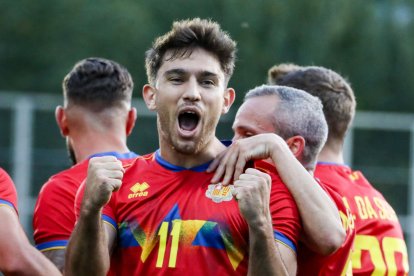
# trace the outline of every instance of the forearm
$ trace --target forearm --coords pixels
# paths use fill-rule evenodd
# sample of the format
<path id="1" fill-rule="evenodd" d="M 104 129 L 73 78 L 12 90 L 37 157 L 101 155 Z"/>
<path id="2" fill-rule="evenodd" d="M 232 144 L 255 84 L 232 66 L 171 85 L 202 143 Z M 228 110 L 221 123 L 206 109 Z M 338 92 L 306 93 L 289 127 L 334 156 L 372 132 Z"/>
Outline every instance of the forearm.
<path id="1" fill-rule="evenodd" d="M 7 208 L 0 208 L 0 220 L 2 224 L 0 228 L 0 271 L 7 275 L 60 275 L 59 271 L 52 263 L 30 244 L 24 232 L 19 223 L 18 218 L 14 210 Z"/>
<path id="2" fill-rule="evenodd" d="M 272 227 L 270 223 L 261 226 L 249 227 L 249 256 L 248 275 L 289 275 L 288 269 L 288 265 L 284 263 L 283 257 L 278 246 L 275 241 Z"/>
<path id="3" fill-rule="evenodd" d="M 339 215 L 338 209 L 332 200 L 311 175 L 293 155 L 287 146 L 282 144 L 275 144 L 272 153 L 272 159 L 282 179 L 294 198 L 298 208 L 302 221 L 307 243 L 315 250 L 320 253 L 325 255 L 330 254 L 340 247 L 344 239 L 345 233 Z"/>
<path id="4" fill-rule="evenodd" d="M 65 275 L 105 275 L 109 269 L 110 260 L 109 259 L 108 243 L 105 231 L 101 217 L 101 210 L 88 210 L 87 208 L 83 208 L 80 217 L 72 234 L 67 247 L 65 271 Z"/>
<path id="5" fill-rule="evenodd" d="M 57 268 L 37 250 L 29 244 L 22 247 L 18 247 L 17 248 L 15 244 L 16 249 L 14 253 L 9 251 L 10 258 L 5 258 L 0 266 L 0 271 L 7 275 L 47 275 L 61 275 Z"/>

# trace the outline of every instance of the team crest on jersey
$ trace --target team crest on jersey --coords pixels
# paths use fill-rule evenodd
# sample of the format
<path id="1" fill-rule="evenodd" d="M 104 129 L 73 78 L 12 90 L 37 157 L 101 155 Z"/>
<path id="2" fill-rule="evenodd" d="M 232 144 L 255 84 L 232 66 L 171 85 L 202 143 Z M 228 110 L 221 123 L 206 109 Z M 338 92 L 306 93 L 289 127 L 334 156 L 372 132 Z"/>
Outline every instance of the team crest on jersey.
<path id="1" fill-rule="evenodd" d="M 144 197 L 148 195 L 148 191 L 145 191 L 151 186 L 145 182 L 143 183 L 137 183 L 133 185 L 130 189 L 133 193 L 131 193 L 128 195 L 128 199 L 130 199 L 140 197 Z"/>
<path id="2" fill-rule="evenodd" d="M 228 201 L 232 200 L 233 196 L 232 195 L 232 190 L 234 190 L 234 186 L 233 185 L 223 186 L 220 184 L 210 184 L 205 194 L 208 198 L 212 199 L 213 202 L 219 203 L 223 201 Z"/>

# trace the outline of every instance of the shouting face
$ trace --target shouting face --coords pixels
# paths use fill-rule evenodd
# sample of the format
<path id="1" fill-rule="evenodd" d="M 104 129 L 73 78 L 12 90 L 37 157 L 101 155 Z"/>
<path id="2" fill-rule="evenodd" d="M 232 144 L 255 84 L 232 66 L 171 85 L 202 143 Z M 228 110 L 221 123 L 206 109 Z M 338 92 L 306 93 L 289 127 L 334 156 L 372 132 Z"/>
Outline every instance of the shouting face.
<path id="1" fill-rule="evenodd" d="M 215 129 L 221 114 L 226 113 L 234 100 L 234 91 L 226 88 L 226 82 L 225 75 L 216 56 L 200 48 L 196 48 L 190 54 L 171 59 L 171 53 L 167 52 L 158 73 L 154 87 L 147 85 L 144 89 L 144 94 L 148 107 L 158 113 L 157 119 L 160 144 L 161 148 L 167 147 L 181 154 L 191 155 L 201 153 L 215 138 Z"/>

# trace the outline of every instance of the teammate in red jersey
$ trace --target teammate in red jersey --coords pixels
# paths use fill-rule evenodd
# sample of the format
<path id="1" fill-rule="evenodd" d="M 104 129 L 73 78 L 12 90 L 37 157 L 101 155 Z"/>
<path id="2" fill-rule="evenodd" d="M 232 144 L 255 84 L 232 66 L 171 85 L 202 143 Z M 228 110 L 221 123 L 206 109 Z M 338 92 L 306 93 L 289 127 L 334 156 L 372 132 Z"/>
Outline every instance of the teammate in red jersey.
<path id="1" fill-rule="evenodd" d="M 348 224 L 348 219 L 344 220 L 344 229 L 346 229 L 346 237 L 337 241 L 331 241 L 330 222 L 331 217 L 336 217 L 340 221 L 338 209 L 343 217 L 350 213 L 338 194 L 321 183 L 322 188 L 315 182 L 310 185 L 302 180 L 310 177 L 309 171 L 312 175 L 316 164 L 317 156 L 326 140 L 328 129 L 322 109 L 322 105 L 318 99 L 309 95 L 303 91 L 288 87 L 263 85 L 249 91 L 237 113 L 233 126 L 234 133 L 233 144 L 226 152 L 212 163 L 210 169 L 217 169 L 213 182 L 218 180 L 224 174 L 223 184 L 227 184 L 228 179 L 232 177 L 237 178 L 241 168 L 243 168 L 248 160 L 260 158 L 271 158 L 282 178 L 293 195 L 298 206 L 304 227 L 304 232 L 298 250 L 298 275 L 343 275 L 348 272 L 349 268 L 350 253 L 353 243 L 355 232 Z M 288 166 L 292 166 L 299 161 L 304 165 L 303 170 L 289 170 Z M 337 208 L 331 208 L 332 199 L 335 203 Z"/>
<path id="2" fill-rule="evenodd" d="M 328 69 L 321 67 L 302 67 L 295 65 L 283 64 L 269 69 L 269 83 L 289 86 L 302 89 L 311 94 L 320 98 L 324 106 L 324 112 L 329 128 L 328 139 L 319 156 L 315 174 L 318 178 L 341 195 L 344 203 L 350 208 L 353 214 L 356 232 L 355 247 L 352 257 L 353 275 L 408 275 L 409 270 L 407 252 L 402 230 L 394 211 L 384 198 L 364 177 L 360 171 L 354 171 L 344 164 L 342 149 L 345 136 L 354 116 L 356 103 L 353 91 L 348 83 L 338 74 Z"/>
<path id="3" fill-rule="evenodd" d="M 207 164 L 226 148 L 215 136 L 215 131 L 220 115 L 227 112 L 234 100 L 235 92 L 226 86 L 233 72 L 236 44 L 216 23 L 206 20 L 194 19 L 174 23 L 172 31 L 156 40 L 146 59 L 149 84 L 144 86 L 143 95 L 149 109 L 156 111 L 160 148 L 159 152 L 144 158 L 138 158 L 124 174 L 123 166 L 112 157 L 91 158 L 80 215 L 68 246 L 65 274 L 70 275 L 85 274 L 104 275 L 110 269 L 119 276 L 143 271 L 152 274 L 180 275 L 195 272 L 201 275 L 216 274 L 215 271 L 233 274 L 270 275 L 294 274 L 296 270 L 296 255 L 294 249 L 300 229 L 299 217 L 293 199 L 275 175 L 265 168 L 272 176 L 251 167 L 235 181 L 233 188 L 210 185 L 212 173 L 206 173 Z M 112 220 L 119 230 L 101 221 L 101 208 L 109 202 L 104 211 L 106 221 Z M 255 164 L 256 169 L 264 164 Z"/>
<path id="4" fill-rule="evenodd" d="M 56 107 L 56 119 L 62 134 L 66 138 L 68 150 L 74 166 L 51 177 L 41 189 L 35 208 L 33 220 L 35 246 L 40 250 L 63 271 L 65 249 L 76 220 L 75 214 L 73 210 L 76 192 L 79 186 L 86 177 L 89 158 L 96 156 L 114 156 L 119 159 L 128 160 L 134 159 L 137 155 L 129 150 L 126 144 L 126 139 L 133 129 L 136 117 L 136 109 L 131 107 L 131 101 L 133 86 L 133 81 L 127 70 L 116 62 L 100 58 L 88 58 L 77 63 L 64 79 L 63 84 L 64 106 Z"/>
<path id="5" fill-rule="evenodd" d="M 13 183 L 10 177 L 4 170 L 0 168 L 0 274 L 3 273 L 7 275 L 60 275 L 60 274 L 56 267 L 46 258 L 31 245 L 24 232 L 19 222 L 17 207 L 17 194 Z"/>

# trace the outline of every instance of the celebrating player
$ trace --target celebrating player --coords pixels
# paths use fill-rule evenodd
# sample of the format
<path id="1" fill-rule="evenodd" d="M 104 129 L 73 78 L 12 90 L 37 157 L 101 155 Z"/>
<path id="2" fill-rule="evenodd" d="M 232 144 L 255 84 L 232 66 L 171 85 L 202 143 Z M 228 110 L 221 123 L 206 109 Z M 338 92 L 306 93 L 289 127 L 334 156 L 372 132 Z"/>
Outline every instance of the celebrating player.
<path id="1" fill-rule="evenodd" d="M 136 109 L 130 106 L 133 88 L 133 81 L 128 71 L 116 62 L 100 58 L 88 58 L 78 62 L 64 79 L 63 86 L 64 106 L 56 107 L 56 120 L 62 134 L 66 139 L 68 151 L 72 160 L 75 165 L 51 177 L 42 188 L 35 207 L 33 222 L 35 246 L 40 250 L 63 271 L 64 263 L 65 249 L 76 220 L 74 210 L 74 202 L 77 189 L 86 177 L 89 158 L 96 156 L 114 156 L 119 159 L 126 160 L 134 159 L 137 155 L 129 150 L 126 144 L 127 137 L 131 132 L 134 126 L 136 117 Z"/>
<path id="2" fill-rule="evenodd" d="M 346 230 L 346 237 L 335 242 L 330 240 L 332 235 L 330 223 L 330 219 L 335 216 L 330 212 L 335 211 L 339 221 L 338 208 L 342 216 L 346 216 L 349 212 L 338 194 L 322 184 L 323 189 L 315 182 L 310 184 L 303 180 L 311 177 L 308 171 L 312 174 L 316 164 L 317 156 L 326 140 L 328 129 L 322 109 L 322 105 L 318 99 L 309 95 L 303 91 L 288 87 L 263 85 L 248 92 L 245 97 L 244 102 L 238 111 L 233 126 L 234 134 L 233 145 L 210 165 L 210 170 L 217 169 L 213 182 L 217 181 L 224 174 L 224 185 L 230 177 L 237 178 L 248 160 L 262 158 L 271 158 L 282 178 L 294 197 L 299 209 L 304 227 L 304 233 L 298 251 L 298 275 L 343 275 L 349 271 L 349 259 L 355 232 L 349 225 L 346 217 L 343 225 Z M 330 195 L 336 204 L 337 208 L 330 207 L 331 201 L 326 192 Z M 289 168 L 294 166 L 301 167 L 298 160 L 303 164 L 302 170 Z"/>
<path id="3" fill-rule="evenodd" d="M 17 212 L 17 194 L 13 182 L 5 171 L 0 168 L 0 272 L 9 275 L 60 275 L 58 269 L 46 258 L 31 245 L 26 236 L 19 222 Z"/>
<path id="4" fill-rule="evenodd" d="M 407 252 L 402 230 L 394 210 L 388 203 L 380 192 L 375 189 L 359 171 L 354 171 L 344 164 L 343 154 L 342 150 L 345 136 L 354 116 L 356 104 L 353 91 L 348 83 L 338 74 L 331 70 L 321 67 L 302 67 L 296 65 L 284 64 L 269 69 L 269 83 L 284 85 L 302 89 L 311 94 L 320 98 L 323 104 L 325 117 L 329 126 L 328 139 L 318 158 L 319 162 L 316 167 L 315 176 L 342 196 L 344 204 L 350 208 L 353 214 L 356 232 L 355 247 L 352 257 L 353 275 L 408 275 L 409 270 Z"/>
<path id="5" fill-rule="evenodd" d="M 108 157 L 91 159 L 80 214 L 69 244 L 65 272 L 69 275 L 105 275 L 108 270 L 117 275 L 149 275 L 154 274 L 177 275 L 242 275 L 248 273 L 252 275 L 291 275 L 296 273 L 296 246 L 301 227 L 297 208 L 291 195 L 276 174 L 274 167 L 263 161 L 256 162 L 230 186 L 212 185 L 210 181 L 214 174 L 206 172 L 209 162 L 226 148 L 215 136 L 215 131 L 220 115 L 228 111 L 234 100 L 235 92 L 226 86 L 233 72 L 236 44 L 216 23 L 206 20 L 195 19 L 175 22 L 171 31 L 155 40 L 153 46 L 147 53 L 146 64 L 149 83 L 143 87 L 143 95 L 149 109 L 156 111 L 160 149 L 154 153 L 137 159 L 125 172 L 120 163 L 113 158 Z M 267 174 L 256 169 L 266 170 Z"/>

